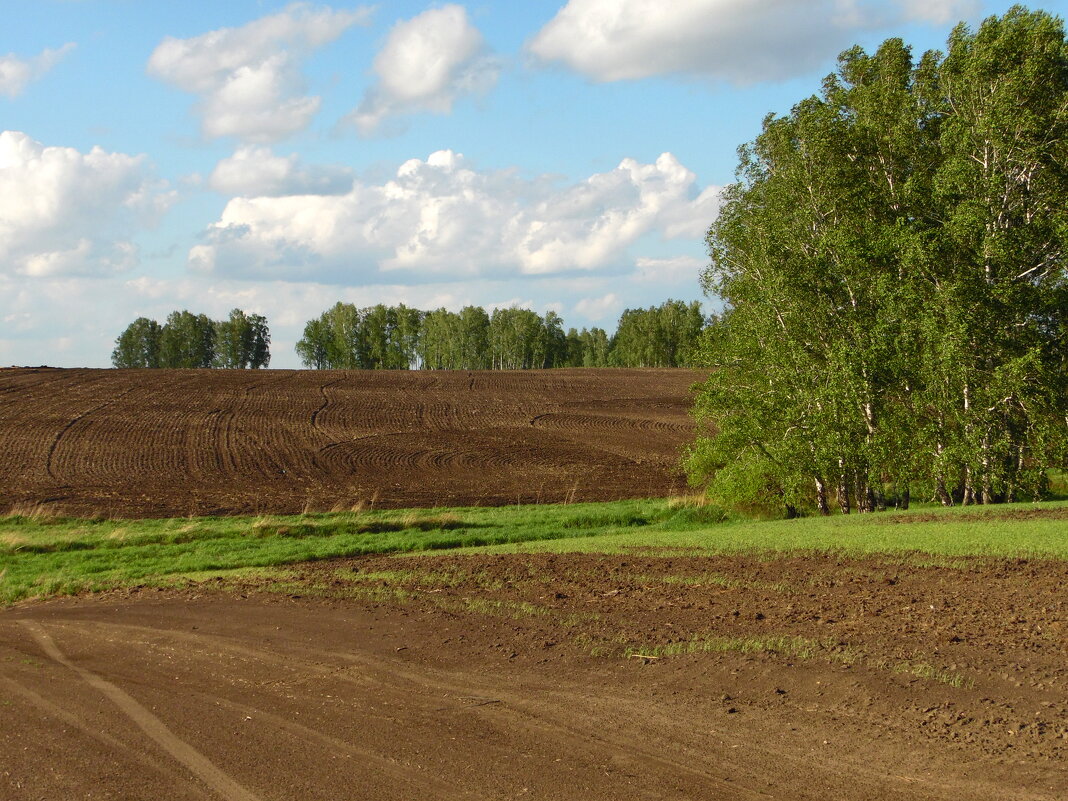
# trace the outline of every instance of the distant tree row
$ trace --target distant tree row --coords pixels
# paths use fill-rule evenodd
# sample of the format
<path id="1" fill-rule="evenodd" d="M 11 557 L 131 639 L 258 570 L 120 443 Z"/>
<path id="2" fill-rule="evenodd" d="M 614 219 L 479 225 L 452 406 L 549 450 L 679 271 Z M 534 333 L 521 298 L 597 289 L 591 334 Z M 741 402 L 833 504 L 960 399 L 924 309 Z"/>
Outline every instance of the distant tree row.
<path id="1" fill-rule="evenodd" d="M 112 366 L 119 368 L 254 368 L 268 367 L 270 360 L 270 334 L 266 318 L 255 314 L 250 315 L 239 309 L 233 309 L 226 320 L 214 321 L 203 314 L 196 315 L 186 310 L 172 312 L 162 326 L 154 320 L 140 317 L 128 326 L 117 339 L 112 356 Z"/>
<path id="2" fill-rule="evenodd" d="M 380 305 L 363 308 L 340 302 L 307 323 L 295 349 L 304 366 L 317 369 L 519 369 L 566 367 L 666 367 L 689 366 L 705 322 L 698 302 L 668 301 L 658 307 L 626 310 L 621 317 L 616 334 L 611 337 L 602 328 L 564 329 L 563 319 L 553 310 L 543 316 L 524 308 L 497 308 L 490 313 L 480 306 L 468 306 L 455 313 L 442 308 L 428 312 L 403 306 L 391 307 Z"/>

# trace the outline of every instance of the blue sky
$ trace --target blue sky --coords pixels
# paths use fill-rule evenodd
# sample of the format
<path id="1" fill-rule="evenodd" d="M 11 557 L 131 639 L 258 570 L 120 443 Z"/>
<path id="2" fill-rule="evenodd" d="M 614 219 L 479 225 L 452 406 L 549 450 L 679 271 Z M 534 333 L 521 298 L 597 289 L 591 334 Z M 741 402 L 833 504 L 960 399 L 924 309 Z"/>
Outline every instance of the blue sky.
<path id="1" fill-rule="evenodd" d="M 340 299 L 362 305 L 403 302 L 422 308 L 509 305 L 558 310 L 568 325 L 613 327 L 622 309 L 674 299 L 702 299 L 698 276 L 706 259 L 702 235 L 716 215 L 719 189 L 733 178 L 737 146 L 758 134 L 762 118 L 814 93 L 840 51 L 856 43 L 870 49 L 894 35 L 921 51 L 941 47 L 954 24 L 1005 12 L 1010 3 L 948 0 L 599 0 L 445 3 L 383 1 L 372 6 L 239 0 L 177 4 L 144 0 L 6 0 L 0 59 L 0 365 L 107 366 L 116 335 L 133 319 L 185 308 L 221 318 L 234 306 L 267 315 L 274 337 L 272 367 L 298 367 L 292 348 L 306 321 Z M 1042 8 L 1064 17 L 1065 2 L 1047 2 Z"/>

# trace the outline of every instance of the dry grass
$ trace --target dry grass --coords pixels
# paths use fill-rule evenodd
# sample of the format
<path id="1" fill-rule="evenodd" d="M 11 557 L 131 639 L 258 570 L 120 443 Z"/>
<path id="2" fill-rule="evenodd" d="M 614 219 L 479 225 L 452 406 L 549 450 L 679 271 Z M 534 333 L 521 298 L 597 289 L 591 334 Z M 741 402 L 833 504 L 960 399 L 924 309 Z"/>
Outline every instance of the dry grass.
<path id="1" fill-rule="evenodd" d="M 20 518 L 39 522 L 56 518 L 61 516 L 60 511 L 54 506 L 49 506 L 39 502 L 35 503 L 18 503 L 12 504 L 2 516 L 8 518 Z"/>
<path id="2" fill-rule="evenodd" d="M 708 497 L 701 493 L 689 493 L 691 494 L 677 495 L 667 498 L 667 505 L 669 509 L 685 509 L 704 508 L 713 504 Z"/>
<path id="3" fill-rule="evenodd" d="M 738 652 L 743 653 L 773 653 L 803 659 L 811 659 L 822 648 L 819 642 L 800 637 L 784 636 L 723 637 L 718 635 L 708 637 L 695 637 L 693 639 L 662 645 L 632 646 L 624 649 L 623 656 L 654 659 L 670 656 L 704 653 Z"/>
<path id="4" fill-rule="evenodd" d="M 8 549 L 12 551 L 18 550 L 28 544 L 29 544 L 29 540 L 19 535 L 12 533 L 6 533 L 0 536 L 0 542 Z"/>

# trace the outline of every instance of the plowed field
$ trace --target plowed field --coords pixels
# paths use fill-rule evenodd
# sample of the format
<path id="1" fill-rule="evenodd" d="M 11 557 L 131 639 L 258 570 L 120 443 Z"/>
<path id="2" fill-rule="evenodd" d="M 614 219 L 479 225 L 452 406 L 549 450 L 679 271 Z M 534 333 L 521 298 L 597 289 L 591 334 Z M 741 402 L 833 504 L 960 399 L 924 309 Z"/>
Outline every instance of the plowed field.
<path id="1" fill-rule="evenodd" d="M 323 510 L 362 503 L 384 507 L 477 505 L 662 496 L 684 485 L 676 467 L 680 450 L 692 436 L 693 425 L 688 416 L 689 388 L 700 375 L 684 370 L 580 370 L 465 372 L 111 370 L 6 369 L 0 373 L 0 508 L 41 504 L 69 513 L 140 517 Z"/>
<path id="2" fill-rule="evenodd" d="M 928 567 L 880 558 L 651 556 L 638 552 L 627 555 L 451 555 L 411 558 L 370 557 L 293 566 L 284 578 L 223 580 L 185 590 L 132 589 L 96 597 L 29 603 L 0 611 L 0 798 L 27 801 L 98 798 L 281 801 L 509 799 L 735 801 L 1062 801 L 1068 797 L 1068 643 L 1064 638 L 1066 565 L 1018 560 L 960 560 L 956 566 Z"/>

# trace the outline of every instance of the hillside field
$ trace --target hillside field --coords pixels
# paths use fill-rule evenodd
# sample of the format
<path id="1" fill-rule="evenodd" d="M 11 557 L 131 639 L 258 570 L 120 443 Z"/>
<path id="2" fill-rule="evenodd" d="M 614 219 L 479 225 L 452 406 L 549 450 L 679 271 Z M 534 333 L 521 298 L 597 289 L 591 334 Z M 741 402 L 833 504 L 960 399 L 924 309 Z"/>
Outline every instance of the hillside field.
<path id="1" fill-rule="evenodd" d="M 566 369 L 527 371 L 350 371 L 38 369 L 0 369 L 0 510 L 41 506 L 66 513 L 118 517 L 162 517 L 248 513 L 288 513 L 365 505 L 385 508 L 490 505 L 663 496 L 686 485 L 677 467 L 680 451 L 692 437 L 689 390 L 701 374 L 683 369 Z"/>
<path id="2" fill-rule="evenodd" d="M 557 370 L 534 373 L 18 370 L 0 371 L 0 494 L 9 514 L 0 514 L 0 798 L 18 801 L 95 798 L 260 801 L 375 799 L 750 799 L 870 801 L 1061 800 L 1068 796 L 1068 499 L 1043 503 L 943 509 L 919 501 L 911 511 L 767 521 L 740 520 L 684 492 L 677 454 L 692 435 L 687 392 L 698 374 L 676 370 Z"/>

